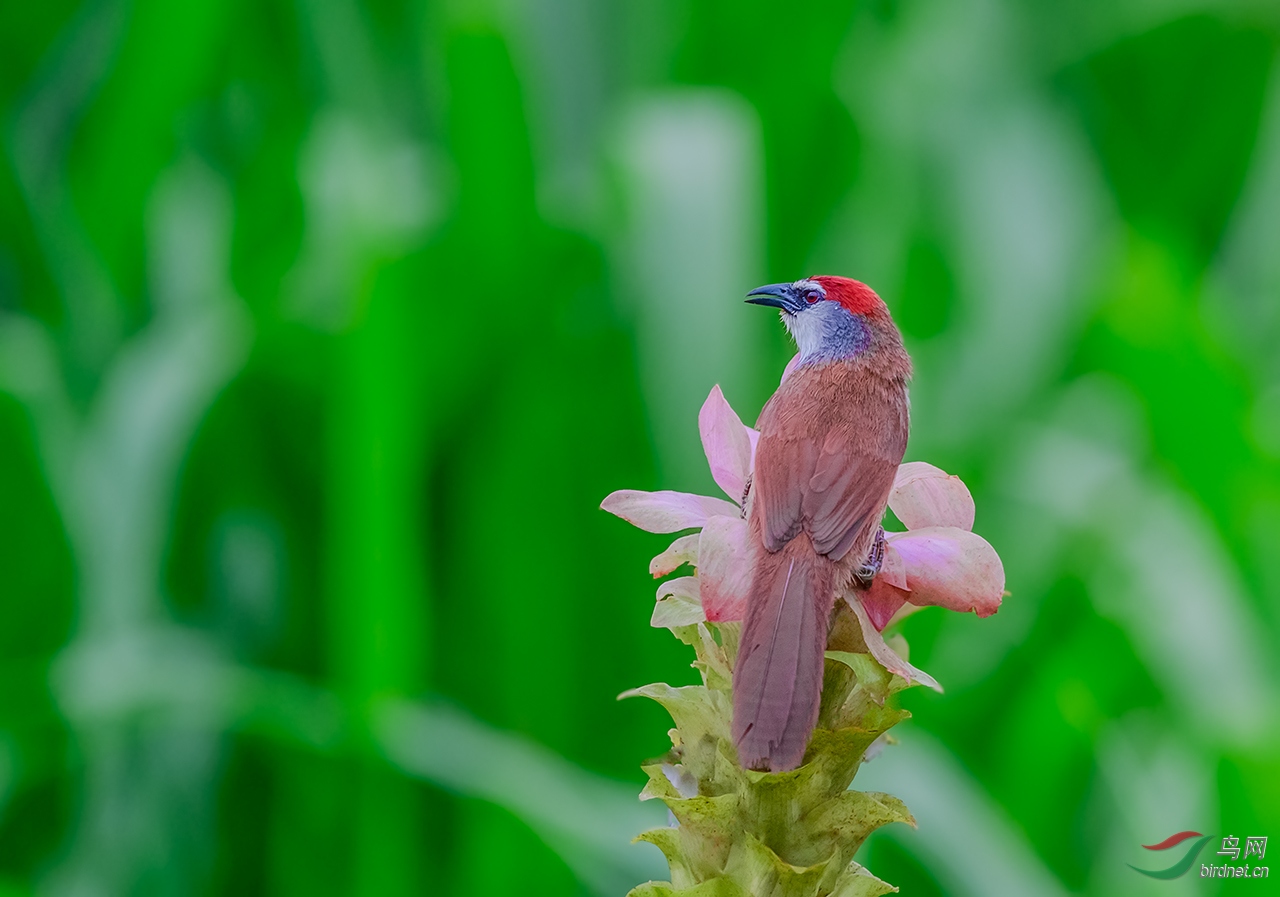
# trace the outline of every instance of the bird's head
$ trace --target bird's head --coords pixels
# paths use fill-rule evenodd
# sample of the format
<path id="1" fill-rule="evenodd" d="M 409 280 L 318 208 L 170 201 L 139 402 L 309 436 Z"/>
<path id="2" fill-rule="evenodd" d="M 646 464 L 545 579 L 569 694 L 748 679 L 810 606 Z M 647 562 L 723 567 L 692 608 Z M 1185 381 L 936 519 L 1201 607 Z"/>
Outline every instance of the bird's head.
<path id="1" fill-rule="evenodd" d="M 789 283 L 771 284 L 756 288 L 747 295 L 747 303 L 779 308 L 785 325 L 797 343 L 802 362 L 840 359 L 862 354 L 888 338 L 900 344 L 900 337 L 883 300 L 866 284 L 840 276 L 816 276 Z"/>

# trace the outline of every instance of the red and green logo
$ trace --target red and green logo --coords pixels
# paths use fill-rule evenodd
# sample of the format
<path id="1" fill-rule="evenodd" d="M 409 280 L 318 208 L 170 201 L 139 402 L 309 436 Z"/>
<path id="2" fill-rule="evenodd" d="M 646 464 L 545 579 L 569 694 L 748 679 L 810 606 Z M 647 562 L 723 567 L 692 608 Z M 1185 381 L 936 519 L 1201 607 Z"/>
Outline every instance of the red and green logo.
<path id="1" fill-rule="evenodd" d="M 1136 872 L 1157 879 L 1174 879 L 1182 876 L 1191 868 L 1203 848 L 1213 838 L 1194 831 L 1184 831 L 1173 835 L 1156 844 L 1150 845 L 1142 845 L 1145 849 L 1155 851 L 1166 851 L 1176 847 L 1191 839 L 1196 839 L 1173 865 L 1161 870 L 1145 870 L 1129 864 Z"/>

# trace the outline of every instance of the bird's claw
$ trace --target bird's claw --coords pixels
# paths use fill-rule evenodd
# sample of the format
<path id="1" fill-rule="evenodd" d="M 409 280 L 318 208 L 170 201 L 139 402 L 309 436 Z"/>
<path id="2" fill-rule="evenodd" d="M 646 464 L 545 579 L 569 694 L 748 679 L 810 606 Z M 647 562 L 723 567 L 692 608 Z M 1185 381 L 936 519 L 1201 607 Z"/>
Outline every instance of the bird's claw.
<path id="1" fill-rule="evenodd" d="M 854 573 L 854 578 L 858 587 L 862 589 L 869 589 L 876 575 L 880 572 L 884 558 L 885 544 L 883 527 L 879 527 L 867 559 Z"/>

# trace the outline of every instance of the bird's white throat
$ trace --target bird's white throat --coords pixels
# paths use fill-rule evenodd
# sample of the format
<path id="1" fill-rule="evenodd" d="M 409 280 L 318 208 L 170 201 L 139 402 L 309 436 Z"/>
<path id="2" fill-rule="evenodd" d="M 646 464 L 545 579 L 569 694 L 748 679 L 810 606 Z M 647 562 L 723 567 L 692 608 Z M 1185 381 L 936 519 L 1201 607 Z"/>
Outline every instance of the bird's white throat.
<path id="1" fill-rule="evenodd" d="M 835 301 L 823 300 L 797 313 L 782 312 L 781 316 L 784 324 L 796 342 L 802 363 L 846 358 L 857 354 L 867 348 L 870 343 L 870 333 L 865 322 L 857 315 L 851 313 Z"/>

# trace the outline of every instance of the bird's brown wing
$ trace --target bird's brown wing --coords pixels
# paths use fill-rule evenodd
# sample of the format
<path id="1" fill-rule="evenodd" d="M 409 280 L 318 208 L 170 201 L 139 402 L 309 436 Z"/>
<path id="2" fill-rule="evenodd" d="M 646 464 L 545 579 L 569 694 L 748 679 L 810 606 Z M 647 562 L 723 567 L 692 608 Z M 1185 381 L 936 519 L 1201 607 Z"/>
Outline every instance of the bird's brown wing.
<path id="1" fill-rule="evenodd" d="M 752 487 L 761 506 L 761 530 L 766 549 L 776 552 L 802 531 L 808 532 L 818 553 L 838 561 L 878 525 L 901 455 L 901 448 L 893 458 L 895 447 L 878 445 L 856 446 L 847 426 L 830 429 L 820 446 L 812 439 L 760 438 Z"/>
<path id="2" fill-rule="evenodd" d="M 758 445 L 752 476 L 752 490 L 754 501 L 758 504 L 764 545 L 771 552 L 777 552 L 802 531 L 803 521 L 804 485 L 813 474 L 818 455 L 812 442 L 807 440 L 785 440 L 780 437 L 766 438 L 762 435 Z"/>

